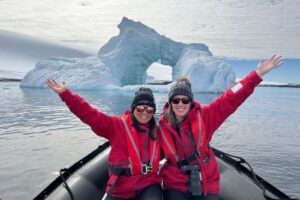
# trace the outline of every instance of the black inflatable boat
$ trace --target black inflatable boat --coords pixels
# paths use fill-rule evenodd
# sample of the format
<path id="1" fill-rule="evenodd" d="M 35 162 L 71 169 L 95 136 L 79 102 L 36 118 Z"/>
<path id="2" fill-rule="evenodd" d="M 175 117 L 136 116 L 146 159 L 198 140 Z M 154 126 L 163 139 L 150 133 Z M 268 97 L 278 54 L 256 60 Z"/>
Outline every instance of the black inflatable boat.
<path id="1" fill-rule="evenodd" d="M 106 142 L 88 155 L 67 169 L 60 169 L 60 176 L 56 178 L 56 179 L 39 194 L 34 198 L 37 200 L 44 199 L 67 200 L 92 200 L 94 199 L 101 200 L 105 193 L 106 183 L 108 179 L 108 156 L 110 149 L 109 142 Z M 214 152 L 217 157 L 219 167 L 221 175 L 221 196 L 223 200 L 250 200 L 279 199 L 283 200 L 291 198 L 254 173 L 250 165 L 248 165 L 246 161 L 241 158 L 227 154 L 214 148 Z"/>

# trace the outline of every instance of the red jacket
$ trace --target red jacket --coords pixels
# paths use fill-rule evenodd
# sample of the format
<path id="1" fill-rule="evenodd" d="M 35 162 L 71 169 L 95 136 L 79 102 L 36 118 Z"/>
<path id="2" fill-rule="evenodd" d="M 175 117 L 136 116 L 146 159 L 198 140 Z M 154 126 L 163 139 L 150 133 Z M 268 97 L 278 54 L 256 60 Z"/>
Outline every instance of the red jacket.
<path id="1" fill-rule="evenodd" d="M 213 153 L 212 149 L 208 148 L 208 145 L 211 140 L 213 134 L 218 127 L 251 95 L 255 87 L 262 81 L 255 71 L 254 71 L 238 83 L 228 90 L 222 95 L 210 104 L 206 106 L 201 106 L 199 103 L 195 102 L 193 107 L 187 115 L 186 119 L 180 124 L 180 130 L 181 138 L 179 135 L 169 124 L 165 116 L 169 104 L 166 104 L 159 122 L 162 129 L 166 134 L 171 134 L 173 139 L 173 143 L 180 161 L 194 154 L 196 142 L 192 142 L 191 137 L 196 134 L 191 133 L 191 125 L 197 121 L 198 116 L 197 116 L 200 111 L 202 132 L 203 136 L 199 150 L 201 155 L 196 161 L 192 162 L 193 165 L 195 162 L 200 163 L 201 167 L 202 185 L 202 192 L 205 194 L 209 193 L 216 194 L 220 194 L 220 175 L 215 156 Z M 164 190 L 168 189 L 172 189 L 184 192 L 188 191 L 188 175 L 183 173 L 182 172 L 178 165 L 174 164 L 174 159 L 169 159 L 163 167 L 160 172 L 163 179 L 163 184 Z M 167 151 L 168 146 L 163 142 L 162 135 L 160 135 L 162 143 L 162 147 L 166 156 Z M 210 160 L 204 163 L 204 159 L 208 159 Z M 186 157 L 183 156 L 185 152 Z"/>
<path id="2" fill-rule="evenodd" d="M 81 121 L 90 126 L 93 131 L 99 136 L 107 139 L 110 141 L 111 149 L 109 156 L 109 165 L 112 166 L 118 165 L 122 162 L 124 168 L 129 166 L 129 157 L 127 141 L 125 138 L 127 133 L 123 122 L 121 116 L 109 116 L 90 106 L 84 99 L 68 90 L 67 90 L 59 95 L 66 104 L 72 113 L 76 115 Z M 119 176 L 116 183 L 113 188 L 112 196 L 122 198 L 132 198 L 136 196 L 136 194 L 152 184 L 161 184 L 161 180 L 156 171 L 145 175 L 141 174 L 128 176 Z M 138 139 L 139 143 L 137 146 L 141 147 L 139 150 L 141 160 L 150 160 L 152 153 L 150 149 L 148 134 L 138 133 Z M 115 175 L 110 174 L 110 176 L 106 191 L 108 192 L 112 184 L 116 179 Z M 145 148 L 146 140 L 148 144 L 147 151 L 141 151 Z M 123 117 L 129 116 L 131 112 L 126 112 Z M 159 159 L 160 154 L 157 154 L 155 159 Z M 148 129 L 148 126 L 142 126 L 143 129 Z"/>

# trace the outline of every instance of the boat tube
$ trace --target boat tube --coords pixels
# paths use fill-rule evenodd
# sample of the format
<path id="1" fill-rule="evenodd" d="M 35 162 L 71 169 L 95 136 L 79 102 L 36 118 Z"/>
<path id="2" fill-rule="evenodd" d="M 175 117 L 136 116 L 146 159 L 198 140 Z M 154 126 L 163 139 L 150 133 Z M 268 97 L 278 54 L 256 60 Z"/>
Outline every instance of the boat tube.
<path id="1" fill-rule="evenodd" d="M 33 199 L 38 200 L 44 199 L 67 200 L 100 200 L 105 194 L 106 185 L 109 176 L 108 167 L 108 157 L 110 149 L 110 143 L 106 142 L 88 155 L 71 166 L 69 168 L 60 170 L 60 175 Z M 291 200 L 291 198 L 259 176 L 255 174 L 250 165 L 242 158 L 228 154 L 214 148 L 213 149 L 216 156 L 221 176 L 221 196 L 222 200 L 263 200 L 267 199 L 272 200 Z"/>

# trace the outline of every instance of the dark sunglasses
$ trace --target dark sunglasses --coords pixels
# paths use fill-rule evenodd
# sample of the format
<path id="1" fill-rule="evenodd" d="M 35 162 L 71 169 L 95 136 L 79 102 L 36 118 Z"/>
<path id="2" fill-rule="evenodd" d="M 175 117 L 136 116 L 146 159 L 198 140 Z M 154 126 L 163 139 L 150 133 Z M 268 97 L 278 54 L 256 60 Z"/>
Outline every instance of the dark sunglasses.
<path id="1" fill-rule="evenodd" d="M 136 111 L 139 112 L 143 113 L 145 111 L 149 114 L 153 114 L 154 112 L 154 108 L 153 107 L 143 106 L 136 106 Z"/>
<path id="2" fill-rule="evenodd" d="M 175 98 L 170 101 L 174 104 L 179 104 L 180 100 L 183 104 L 189 104 L 191 101 L 191 99 L 187 98 L 181 98 L 183 99 L 177 98 Z"/>

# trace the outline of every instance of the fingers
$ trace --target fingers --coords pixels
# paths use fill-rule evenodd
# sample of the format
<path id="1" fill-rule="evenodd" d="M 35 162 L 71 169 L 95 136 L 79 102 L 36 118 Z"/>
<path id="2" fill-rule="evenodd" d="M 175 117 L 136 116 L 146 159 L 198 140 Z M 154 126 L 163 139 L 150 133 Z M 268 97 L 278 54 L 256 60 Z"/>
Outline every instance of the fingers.
<path id="1" fill-rule="evenodd" d="M 283 64 L 283 61 L 282 56 L 275 55 L 274 54 L 271 58 L 266 61 L 262 60 L 259 63 L 258 67 L 258 71 L 257 71 L 259 76 L 261 77 L 265 74 L 267 73 L 271 70 Z"/>
<path id="2" fill-rule="evenodd" d="M 47 79 L 47 81 L 46 82 L 49 87 L 53 89 L 54 88 L 61 88 L 62 86 L 62 85 L 61 85 L 54 80 L 52 79 Z M 63 87 L 64 86 L 66 86 L 66 84 L 67 83 L 63 82 Z"/>
<path id="3" fill-rule="evenodd" d="M 274 55 L 268 60 L 273 61 L 276 57 L 276 55 Z"/>
<path id="4" fill-rule="evenodd" d="M 282 56 L 278 56 L 278 57 L 274 59 L 274 62 L 278 62 L 278 61 L 282 60 Z"/>
<path id="5" fill-rule="evenodd" d="M 278 57 L 273 60 L 275 61 L 273 61 L 276 66 L 279 66 L 284 63 L 283 62 L 282 56 L 278 56 Z"/>
<path id="6" fill-rule="evenodd" d="M 47 82 L 48 86 L 55 87 L 57 84 L 54 80 L 50 79 L 48 79 Z"/>
<path id="7" fill-rule="evenodd" d="M 278 67 L 283 64 L 283 59 L 282 61 L 278 63 L 277 67 Z"/>
<path id="8" fill-rule="evenodd" d="M 269 60 L 268 62 L 270 63 L 272 67 L 277 67 L 281 65 L 282 63 L 283 65 L 283 61 L 282 56 L 273 55 Z"/>
<path id="9" fill-rule="evenodd" d="M 61 85 L 59 84 L 54 80 L 52 79 L 49 80 L 52 82 L 53 86 L 57 86 L 56 87 Z"/>
<path id="10" fill-rule="evenodd" d="M 53 80 L 47 79 L 46 84 L 47 82 L 47 84 L 51 89 L 53 86 Z"/>

